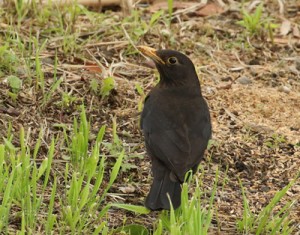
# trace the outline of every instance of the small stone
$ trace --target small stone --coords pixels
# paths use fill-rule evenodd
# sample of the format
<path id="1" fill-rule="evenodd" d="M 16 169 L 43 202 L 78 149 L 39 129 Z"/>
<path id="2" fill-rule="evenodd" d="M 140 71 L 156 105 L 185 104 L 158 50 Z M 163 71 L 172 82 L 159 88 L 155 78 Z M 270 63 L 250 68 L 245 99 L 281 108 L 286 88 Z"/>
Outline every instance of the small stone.
<path id="1" fill-rule="evenodd" d="M 251 59 L 248 64 L 251 65 L 260 65 L 260 60 L 257 58 L 253 58 L 255 59 Z"/>
<path id="2" fill-rule="evenodd" d="M 214 88 L 210 86 L 205 86 L 205 93 L 208 95 L 212 95 L 216 93 L 216 92 Z"/>
<path id="3" fill-rule="evenodd" d="M 252 84 L 252 80 L 249 78 L 245 76 L 241 76 L 243 77 L 239 77 L 236 81 L 239 83 L 243 85 L 247 85 Z"/>
<path id="4" fill-rule="evenodd" d="M 49 57 L 44 57 L 46 58 L 42 58 L 42 63 L 47 64 L 54 65 L 55 63 L 54 59 Z"/>
<path id="5" fill-rule="evenodd" d="M 286 86 L 282 85 L 284 86 L 282 86 L 277 89 L 281 92 L 288 93 L 290 93 L 291 89 L 290 87 Z"/>
<path id="6" fill-rule="evenodd" d="M 266 186 L 262 186 L 261 189 L 262 192 L 268 192 L 270 189 L 270 187 Z"/>
<path id="7" fill-rule="evenodd" d="M 252 67 L 250 67 L 250 74 L 254 77 L 258 75 L 258 73 L 256 69 Z"/>
<path id="8" fill-rule="evenodd" d="M 232 112 L 235 116 L 239 116 L 239 115 L 238 111 L 234 110 Z"/>
<path id="9" fill-rule="evenodd" d="M 293 65 L 292 65 L 288 67 L 290 72 L 293 74 L 298 75 L 298 74 L 300 70 L 300 62 L 299 64 L 299 68 L 297 68 L 297 64 Z"/>
<path id="10" fill-rule="evenodd" d="M 229 76 L 225 76 L 227 77 L 223 77 L 222 76 L 221 81 L 231 81 L 233 79 Z"/>

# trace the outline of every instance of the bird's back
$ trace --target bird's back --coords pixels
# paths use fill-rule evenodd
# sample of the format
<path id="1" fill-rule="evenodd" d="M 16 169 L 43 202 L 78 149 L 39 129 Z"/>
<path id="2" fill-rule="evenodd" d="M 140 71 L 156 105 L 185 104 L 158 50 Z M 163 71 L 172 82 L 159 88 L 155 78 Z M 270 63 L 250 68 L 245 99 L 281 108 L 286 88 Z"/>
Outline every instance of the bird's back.
<path id="1" fill-rule="evenodd" d="M 178 163 L 178 172 L 175 172 L 181 181 L 186 171 L 198 165 L 207 146 L 208 141 L 211 135 L 211 127 L 209 111 L 205 100 L 200 94 L 200 89 L 193 87 L 183 87 L 171 89 L 162 89 L 158 87 L 153 89 L 150 93 L 145 103 L 141 121 L 141 126 L 145 135 L 145 139 L 149 149 L 153 156 L 160 159 L 170 161 L 175 164 Z M 157 151 L 164 152 L 163 156 L 157 156 Z M 166 164 L 166 168 L 171 165 Z M 164 145 L 161 144 L 170 141 Z"/>

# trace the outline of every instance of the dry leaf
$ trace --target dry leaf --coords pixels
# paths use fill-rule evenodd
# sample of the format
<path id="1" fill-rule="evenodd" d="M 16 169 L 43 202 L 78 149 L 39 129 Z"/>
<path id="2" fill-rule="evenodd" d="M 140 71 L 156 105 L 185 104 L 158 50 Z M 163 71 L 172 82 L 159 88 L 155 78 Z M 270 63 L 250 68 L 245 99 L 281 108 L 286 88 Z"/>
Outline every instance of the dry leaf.
<path id="1" fill-rule="evenodd" d="M 280 28 L 280 34 L 284 36 L 288 34 L 291 30 L 291 22 L 287 20 L 284 20 Z"/>
<path id="2" fill-rule="evenodd" d="M 95 63 L 94 64 L 92 63 L 87 62 L 84 66 L 84 70 L 85 69 L 91 72 L 100 73 L 102 72 L 101 68 Z"/>
<path id="3" fill-rule="evenodd" d="M 131 186 L 133 185 L 129 185 L 124 187 L 119 187 L 119 190 L 124 193 L 127 194 L 135 192 L 135 187 Z"/>
<path id="4" fill-rule="evenodd" d="M 295 43 L 299 42 L 299 39 L 291 38 L 274 38 L 274 42 L 276 43 L 283 44 Z M 268 39 L 268 41 L 272 41 L 270 40 Z"/>
<path id="5" fill-rule="evenodd" d="M 225 10 L 217 4 L 213 3 L 211 3 L 204 6 L 204 7 L 198 10 L 196 14 L 199 16 L 209 16 L 223 13 Z"/>
<path id="6" fill-rule="evenodd" d="M 296 24 L 293 28 L 293 36 L 298 37 L 296 38 L 300 38 L 300 33 L 299 28 Z"/>

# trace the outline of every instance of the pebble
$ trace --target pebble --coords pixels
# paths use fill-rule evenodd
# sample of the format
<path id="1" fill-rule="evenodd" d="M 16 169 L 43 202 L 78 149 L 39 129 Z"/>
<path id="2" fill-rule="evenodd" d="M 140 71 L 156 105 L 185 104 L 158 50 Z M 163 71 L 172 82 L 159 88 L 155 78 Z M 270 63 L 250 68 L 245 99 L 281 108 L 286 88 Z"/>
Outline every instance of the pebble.
<path id="1" fill-rule="evenodd" d="M 255 58 L 251 60 L 247 63 L 250 65 L 260 65 L 260 60 L 257 58 Z"/>
<path id="2" fill-rule="evenodd" d="M 252 80 L 249 78 L 245 76 L 241 76 L 243 77 L 239 77 L 236 81 L 239 83 L 243 85 L 247 85 L 252 84 Z"/>
<path id="3" fill-rule="evenodd" d="M 54 65 L 55 62 L 54 59 L 53 59 L 49 57 L 46 57 L 41 59 L 42 61 L 42 63 L 47 64 Z"/>
<path id="4" fill-rule="evenodd" d="M 282 85 L 284 86 L 282 86 L 277 89 L 281 92 L 288 93 L 286 94 L 290 93 L 291 89 L 290 87 L 286 86 Z"/>
<path id="5" fill-rule="evenodd" d="M 258 74 L 257 70 L 255 68 L 251 67 L 250 68 L 250 74 L 253 76 L 257 76 Z"/>
<path id="6" fill-rule="evenodd" d="M 205 89 L 205 93 L 208 95 L 214 95 L 216 92 L 215 88 L 214 88 L 210 86 L 205 86 L 204 89 Z"/>
<path id="7" fill-rule="evenodd" d="M 222 76 L 221 81 L 231 81 L 233 79 L 229 76 L 225 76 L 227 77 L 223 77 Z"/>
<path id="8" fill-rule="evenodd" d="M 270 187 L 266 186 L 262 186 L 261 189 L 262 192 L 268 192 L 270 189 Z"/>

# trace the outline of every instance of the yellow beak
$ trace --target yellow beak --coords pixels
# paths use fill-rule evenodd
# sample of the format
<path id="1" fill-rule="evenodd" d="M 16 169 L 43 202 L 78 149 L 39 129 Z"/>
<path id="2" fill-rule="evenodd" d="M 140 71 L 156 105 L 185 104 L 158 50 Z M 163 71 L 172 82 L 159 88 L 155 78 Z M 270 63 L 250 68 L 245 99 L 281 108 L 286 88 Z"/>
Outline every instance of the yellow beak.
<path id="1" fill-rule="evenodd" d="M 157 54 L 156 50 L 150 47 L 146 46 L 137 46 L 137 47 L 142 54 L 150 58 L 155 62 L 162 64 L 166 64 L 165 63 Z"/>

